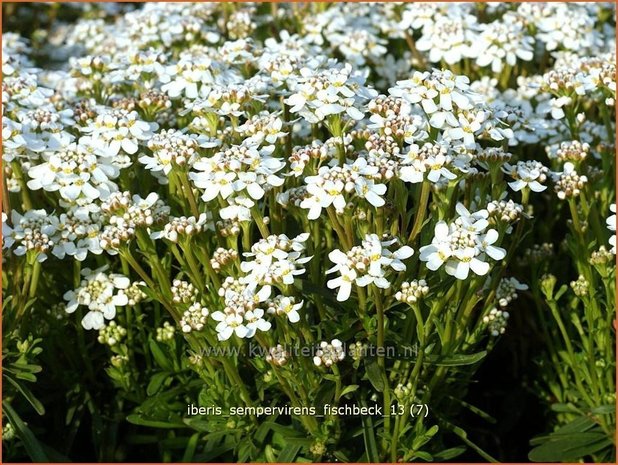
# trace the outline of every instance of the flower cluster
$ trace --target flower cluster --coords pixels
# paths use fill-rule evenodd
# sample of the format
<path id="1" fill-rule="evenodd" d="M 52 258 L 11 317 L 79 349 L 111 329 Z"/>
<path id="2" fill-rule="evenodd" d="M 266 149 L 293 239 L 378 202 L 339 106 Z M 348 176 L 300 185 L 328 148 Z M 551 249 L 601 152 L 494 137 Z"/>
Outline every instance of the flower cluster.
<path id="1" fill-rule="evenodd" d="M 397 238 L 383 241 L 375 234 L 368 234 L 359 246 L 355 246 L 349 251 L 345 253 L 338 249 L 333 250 L 328 256 L 335 265 L 326 272 L 329 273 L 339 272 L 339 276 L 326 282 L 329 289 L 338 289 L 337 300 L 344 301 L 349 298 L 352 288 L 352 283 L 362 288 L 373 284 L 379 288 L 385 289 L 390 287 L 390 281 L 385 277 L 388 267 L 396 271 L 404 271 L 406 267 L 403 261 L 413 255 L 413 248 L 404 245 L 393 252 L 387 248 L 397 243 Z"/>
<path id="2" fill-rule="evenodd" d="M 106 320 L 111 320 L 116 316 L 117 307 L 122 307 L 128 305 L 128 298 L 125 292 L 131 284 L 128 277 L 118 274 L 105 274 L 106 266 L 95 270 L 85 268 L 81 273 L 83 277 L 79 287 L 64 294 L 64 298 L 68 303 L 66 307 L 66 312 L 71 313 L 75 312 L 80 305 L 88 307 L 88 311 L 82 320 L 82 324 L 85 329 L 91 329 L 100 330 L 104 325 Z"/>
<path id="3" fill-rule="evenodd" d="M 309 234 L 305 233 L 291 240 L 284 234 L 276 236 L 272 235 L 260 240 L 251 247 L 251 251 L 243 253 L 244 257 L 254 259 L 250 261 L 243 261 L 240 266 L 241 270 L 246 274 L 241 281 L 245 283 L 255 285 L 273 284 L 277 283 L 287 285 L 294 284 L 294 277 L 303 274 L 306 270 L 301 267 L 313 257 L 302 257 Z"/>
<path id="4" fill-rule="evenodd" d="M 462 280 L 466 279 L 471 271 L 478 275 L 486 275 L 490 268 L 489 262 L 485 261 L 488 257 L 499 262 L 506 257 L 506 250 L 494 244 L 500 240 L 498 232 L 494 229 L 487 229 L 489 225 L 487 210 L 480 210 L 471 214 L 462 204 L 457 204 L 457 211 L 459 216 L 454 222 L 448 223 L 441 221 L 436 224 L 432 244 L 420 248 L 420 259 L 425 262 L 430 270 L 436 270 L 445 264 L 445 271 L 450 275 Z"/>
<path id="5" fill-rule="evenodd" d="M 342 361 L 345 357 L 345 351 L 341 341 L 337 339 L 334 339 L 329 343 L 323 340 L 320 344 L 313 359 L 315 365 L 329 367 Z"/>

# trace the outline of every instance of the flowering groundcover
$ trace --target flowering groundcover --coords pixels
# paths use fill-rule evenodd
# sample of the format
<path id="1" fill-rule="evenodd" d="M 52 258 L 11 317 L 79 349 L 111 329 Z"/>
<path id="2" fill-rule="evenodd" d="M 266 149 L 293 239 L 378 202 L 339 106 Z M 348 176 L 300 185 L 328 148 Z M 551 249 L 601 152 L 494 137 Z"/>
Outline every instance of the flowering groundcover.
<path id="1" fill-rule="evenodd" d="M 107 4 L 3 4 L 2 70 L 3 250 L 2 428 L 4 461 L 397 462 L 426 461 L 615 461 L 615 4 L 605 3 L 493 3 L 265 4 L 187 3 Z M 505 410 L 493 402 L 506 393 L 512 401 Z"/>

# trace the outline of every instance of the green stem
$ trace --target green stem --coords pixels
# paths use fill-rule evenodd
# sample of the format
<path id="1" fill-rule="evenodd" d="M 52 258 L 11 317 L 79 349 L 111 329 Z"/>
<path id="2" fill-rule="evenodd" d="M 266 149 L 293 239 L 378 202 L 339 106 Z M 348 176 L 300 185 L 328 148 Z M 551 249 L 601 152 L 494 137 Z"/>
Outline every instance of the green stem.
<path id="1" fill-rule="evenodd" d="M 386 431 L 390 431 L 391 420 L 390 417 L 390 406 L 391 402 L 390 395 L 390 387 L 388 377 L 385 366 L 385 349 L 384 345 L 385 331 L 385 318 L 382 297 L 379 290 L 375 285 L 371 285 L 373 292 L 375 301 L 377 316 L 377 333 L 378 365 L 381 369 L 384 382 L 383 398 L 384 410 L 386 415 L 384 422 Z"/>
<path id="2" fill-rule="evenodd" d="M 27 185 L 20 163 L 16 161 L 11 162 L 11 167 L 17 178 L 20 185 L 20 191 L 22 199 L 23 208 L 27 211 L 32 209 L 32 203 L 30 197 L 30 191 Z M 6 212 L 7 214 L 10 212 Z"/>
<path id="3" fill-rule="evenodd" d="M 199 211 L 197 203 L 193 192 L 186 172 L 183 171 L 178 173 L 182 185 L 183 191 L 185 196 L 188 200 L 192 214 L 197 220 L 199 216 Z"/>
<path id="4" fill-rule="evenodd" d="M 408 243 L 412 243 L 415 239 L 419 233 L 421 229 L 425 218 L 429 196 L 431 188 L 430 183 L 425 180 L 422 184 L 420 196 L 418 206 L 416 213 L 415 218 L 413 225 L 412 230 L 408 239 Z"/>
<path id="5" fill-rule="evenodd" d="M 251 214 L 253 218 L 256 223 L 261 234 L 264 239 L 268 238 L 270 235 L 270 233 L 267 226 L 264 222 L 262 215 L 256 206 L 251 209 Z"/>
<path id="6" fill-rule="evenodd" d="M 335 230 L 342 244 L 346 250 L 350 250 L 352 246 L 348 240 L 346 235 L 338 219 L 333 207 L 331 206 L 326 208 L 331 224 Z"/>
<path id="7" fill-rule="evenodd" d="M 33 266 L 29 289 L 29 293 L 28 294 L 29 298 L 33 298 L 36 296 L 36 292 L 41 271 L 41 262 L 35 259 Z"/>

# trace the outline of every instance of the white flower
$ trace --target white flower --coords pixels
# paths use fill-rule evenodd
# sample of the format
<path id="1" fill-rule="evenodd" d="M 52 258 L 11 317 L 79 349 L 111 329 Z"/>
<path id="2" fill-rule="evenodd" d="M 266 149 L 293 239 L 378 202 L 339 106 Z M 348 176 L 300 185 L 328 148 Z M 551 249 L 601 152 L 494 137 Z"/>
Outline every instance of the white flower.
<path id="1" fill-rule="evenodd" d="M 87 306 L 89 311 L 82 319 L 82 326 L 86 329 L 100 330 L 104 325 L 106 320 L 112 320 L 116 313 L 116 307 L 128 305 L 128 298 L 124 290 L 129 289 L 130 283 L 128 278 L 119 274 L 104 274 L 106 266 L 95 270 L 85 268 L 82 272 L 83 279 L 77 289 L 64 293 L 64 299 L 68 301 L 66 308 L 67 313 L 73 313 L 79 305 Z"/>
<path id="2" fill-rule="evenodd" d="M 387 189 L 386 185 L 382 184 L 375 184 L 373 180 L 368 180 L 362 176 L 355 183 L 355 188 L 357 195 L 366 199 L 369 203 L 375 207 L 380 207 L 385 204 L 385 200 L 381 196 L 385 194 Z"/>
<path id="3" fill-rule="evenodd" d="M 2 247 L 3 249 L 8 248 L 14 243 L 15 239 L 13 235 L 14 231 L 8 223 L 8 217 L 6 213 L 2 212 L 2 239 L 3 243 Z"/>
<path id="4" fill-rule="evenodd" d="M 435 184 L 440 182 L 443 178 L 448 181 L 458 178 L 448 167 L 452 165 L 453 159 L 447 145 L 439 144 L 426 143 L 419 149 L 418 145 L 413 144 L 407 154 L 402 156 L 402 161 L 399 168 L 399 178 L 405 182 L 418 183 L 422 182 L 425 178 Z"/>
<path id="5" fill-rule="evenodd" d="M 337 301 L 345 301 L 350 297 L 352 283 L 360 287 L 365 287 L 372 284 L 380 288 L 390 288 L 390 282 L 385 278 L 386 272 L 385 267 L 389 267 L 396 271 L 405 271 L 406 267 L 402 261 L 413 255 L 413 249 L 408 246 L 404 246 L 393 252 L 387 248 L 396 243 L 396 239 L 381 242 L 376 234 L 367 234 L 361 245 L 353 247 L 349 252 L 345 253 L 337 249 L 329 252 L 329 258 L 335 265 L 327 273 L 339 272 L 339 276 L 327 282 L 327 287 L 331 289 L 338 289 Z"/>
<path id="6" fill-rule="evenodd" d="M 353 120 L 362 120 L 365 114 L 358 109 L 361 102 L 377 95 L 376 91 L 364 86 L 364 77 L 358 72 L 354 72 L 349 64 L 339 66 L 331 62 L 328 68 L 316 70 L 308 68 L 301 69 L 301 77 L 295 80 L 291 86 L 292 93 L 284 102 L 291 107 L 290 113 L 297 113 L 308 122 L 313 124 L 324 120 L 327 116 L 345 113 Z"/>
<path id="7" fill-rule="evenodd" d="M 564 118 L 565 114 L 563 108 L 565 106 L 569 106 L 572 102 L 572 98 L 567 96 L 563 96 L 558 98 L 552 98 L 550 101 L 550 105 L 548 109 L 551 113 L 552 118 L 556 119 L 560 119 Z"/>
<path id="8" fill-rule="evenodd" d="M 462 140 L 464 147 L 471 149 L 475 148 L 475 135 L 482 127 L 482 123 L 484 123 L 487 118 L 485 112 L 480 111 L 475 114 L 470 113 L 466 114 L 461 113 L 458 115 L 459 127 L 455 127 L 447 128 L 445 132 L 445 136 L 453 140 Z"/>
<path id="9" fill-rule="evenodd" d="M 14 210 L 11 213 L 11 217 L 12 229 L 4 219 L 3 223 L 3 248 L 10 248 L 17 243 L 13 253 L 18 256 L 26 255 L 26 253 L 31 252 L 35 254 L 37 261 L 42 262 L 47 259 L 47 252 L 51 251 L 55 245 L 59 228 L 59 222 L 57 217 L 49 214 L 44 209 L 26 211 L 23 215 Z"/>
<path id="10" fill-rule="evenodd" d="M 165 73 L 160 78 L 164 84 L 161 88 L 162 91 L 167 93 L 172 98 L 176 98 L 183 95 L 190 99 L 195 99 L 199 97 L 201 93 L 207 90 L 208 86 L 215 83 L 215 78 L 212 73 L 213 63 L 211 59 L 205 56 L 192 56 L 188 54 L 180 59 L 176 64 L 166 67 Z"/>
<path id="11" fill-rule="evenodd" d="M 447 70 L 438 71 L 434 69 L 431 73 L 415 71 L 411 79 L 397 82 L 397 85 L 388 91 L 392 96 L 400 97 L 412 104 L 420 104 L 424 112 L 428 115 L 432 115 L 437 112 L 440 117 L 433 119 L 432 127 L 442 127 L 445 121 L 455 128 L 459 125 L 453 113 L 454 109 L 465 110 L 471 109 L 473 104 L 480 99 L 469 91 L 469 79 L 465 76 L 458 76 Z"/>
<path id="12" fill-rule="evenodd" d="M 508 183 L 508 185 L 516 192 L 521 190 L 526 187 L 530 188 L 534 192 L 543 192 L 548 187 L 541 184 L 546 181 L 549 169 L 537 161 L 533 160 L 527 161 L 518 161 L 515 166 L 505 163 L 502 170 L 516 180 Z"/>
<path id="13" fill-rule="evenodd" d="M 220 311 L 216 311 L 211 316 L 214 320 L 219 322 L 216 327 L 218 340 L 223 341 L 227 340 L 234 334 L 241 338 L 247 337 L 248 331 L 244 323 L 243 316 L 235 313 L 226 314 Z"/>
<path id="14" fill-rule="evenodd" d="M 518 58 L 524 61 L 529 61 L 533 59 L 533 49 L 534 39 L 526 34 L 526 30 L 523 24 L 516 22 L 514 17 L 505 15 L 504 20 L 497 20 L 491 23 L 481 25 L 482 31 L 480 35 L 479 43 L 474 46 L 478 46 L 476 63 L 482 67 L 490 65 L 493 72 L 498 73 L 502 71 L 505 63 L 512 67 L 516 64 Z"/>
<path id="15" fill-rule="evenodd" d="M 311 176 L 304 178 L 307 185 L 307 193 L 311 194 L 301 202 L 300 206 L 309 210 L 308 219 L 313 220 L 319 217 L 323 208 L 327 208 L 332 204 L 338 212 L 342 212 L 346 204 L 345 199 L 342 194 L 345 184 L 340 180 L 325 180 L 321 175 L 328 172 L 328 167 L 321 167 L 318 176 Z"/>
<path id="16" fill-rule="evenodd" d="M 578 8 L 574 5 L 557 3 L 546 6 L 536 5 L 529 5 L 528 8 L 540 8 L 544 9 L 541 14 L 525 11 L 528 9 L 520 7 L 522 11 L 518 11 L 523 17 L 532 14 L 534 18 L 539 18 L 536 22 L 536 26 L 539 30 L 538 36 L 539 40 L 543 41 L 547 50 L 551 51 L 556 49 L 561 46 L 568 49 L 577 51 L 591 47 L 598 39 L 598 33 L 594 30 L 596 18 L 592 16 L 583 8 Z"/>
<path id="17" fill-rule="evenodd" d="M 216 311 L 210 315 L 212 319 L 218 322 L 216 328 L 218 340 L 223 341 L 228 339 L 234 334 L 240 338 L 250 338 L 254 336 L 257 330 L 268 331 L 272 324 L 263 318 L 265 312 L 261 305 L 265 303 L 271 294 L 271 286 L 264 286 L 257 292 L 257 283 L 251 283 L 245 284 L 228 276 L 219 291 L 219 295 L 224 298 L 225 308 L 221 311 Z"/>
<path id="18" fill-rule="evenodd" d="M 104 157 L 115 157 L 122 151 L 129 155 L 135 154 L 138 150 L 139 144 L 151 139 L 154 134 L 153 133 L 158 127 L 157 123 L 151 123 L 140 120 L 137 112 L 118 108 L 114 109 L 106 109 L 96 117 L 92 123 L 82 129 L 82 131 L 90 135 L 92 146 Z"/>
<path id="19" fill-rule="evenodd" d="M 494 246 L 493 244 L 498 241 L 499 237 L 498 232 L 493 229 L 489 229 L 485 235 L 480 236 L 479 241 L 479 249 L 493 259 L 497 261 L 502 260 L 506 255 L 506 250 L 500 247 Z"/>
<path id="20" fill-rule="evenodd" d="M 268 331 L 272 326 L 270 322 L 266 321 L 263 317 L 265 312 L 260 308 L 255 309 L 255 310 L 245 313 L 244 317 L 246 324 L 247 332 L 244 336 L 248 338 L 253 337 L 258 329 L 261 331 Z"/>
<path id="21" fill-rule="evenodd" d="M 119 176 L 120 170 L 111 157 L 96 156 L 95 149 L 86 145 L 74 143 L 56 152 L 43 152 L 42 157 L 45 162 L 30 168 L 27 174 L 32 178 L 27 184 L 30 189 L 34 190 L 43 189 L 47 191 L 58 191 L 63 199 L 85 205 L 98 198 L 106 198 L 112 192 L 117 191 L 117 185 L 111 181 Z"/>
<path id="22" fill-rule="evenodd" d="M 171 129 L 169 130 L 164 130 L 154 135 L 148 142 L 148 147 L 152 152 L 152 156 L 144 155 L 139 158 L 139 162 L 145 165 L 145 169 L 155 172 L 161 171 L 168 176 L 174 165 L 181 167 L 191 167 L 196 159 L 199 155 L 198 148 L 213 148 L 220 144 L 220 142 L 211 140 L 202 135 L 186 134 L 181 131 Z"/>
<path id="23" fill-rule="evenodd" d="M 316 350 L 316 354 L 313 359 L 315 366 L 323 366 L 329 367 L 341 361 L 345 358 L 345 351 L 342 343 L 339 339 L 334 339 L 329 343 L 323 340 L 320 344 L 318 350 Z"/>
<path id="24" fill-rule="evenodd" d="M 199 233 L 205 229 L 214 229 L 211 223 L 207 223 L 208 219 L 208 214 L 202 213 L 197 219 L 193 216 L 187 217 L 171 217 L 168 223 L 165 224 L 163 230 L 157 231 L 150 234 L 151 239 L 159 239 L 164 238 L 172 242 L 177 243 L 180 237 L 189 237 Z"/>
<path id="25" fill-rule="evenodd" d="M 98 206 L 72 206 L 66 213 L 62 213 L 59 218 L 58 229 L 52 254 L 62 260 L 66 255 L 74 257 L 77 261 L 84 261 L 89 253 L 100 255 L 103 251 L 100 244 L 100 231 L 102 227 L 100 217 L 100 210 Z"/>
<path id="26" fill-rule="evenodd" d="M 220 196 L 225 200 L 234 193 L 245 191 L 252 199 L 257 200 L 262 198 L 267 190 L 283 184 L 284 180 L 275 174 L 285 167 L 285 163 L 279 159 L 271 156 L 275 146 L 260 148 L 254 145 L 254 141 L 250 141 L 245 145 L 233 146 L 208 158 L 202 158 L 195 162 L 193 168 L 198 171 L 191 172 L 189 176 L 197 187 L 204 190 L 202 199 L 207 202 Z"/>
<path id="27" fill-rule="evenodd" d="M 486 275 L 491 266 L 485 261 L 485 254 L 495 260 L 501 260 L 506 256 L 506 252 L 503 248 L 492 245 L 499 239 L 497 231 L 493 229 L 486 230 L 488 223 L 486 209 L 470 214 L 460 203 L 456 209 L 460 215 L 454 222 L 449 224 L 443 221 L 437 223 L 434 230 L 434 237 L 431 244 L 420 248 L 420 260 L 427 263 L 427 268 L 433 271 L 437 270 L 444 264 L 447 274 L 454 276 L 458 279 L 463 280 L 467 279 L 470 270 L 479 275 Z"/>
<path id="28" fill-rule="evenodd" d="M 304 233 L 291 240 L 285 234 L 273 235 L 259 241 L 251 247 L 251 252 L 246 252 L 242 255 L 248 258 L 254 258 L 254 261 L 242 261 L 241 269 L 246 274 L 240 281 L 248 284 L 267 284 L 282 283 L 288 285 L 294 284 L 294 276 L 304 274 L 306 270 L 302 266 L 313 257 L 301 257 L 306 247 L 304 243 L 309 237 L 309 233 Z"/>
<path id="29" fill-rule="evenodd" d="M 461 15 L 450 17 L 446 15 L 437 15 L 432 22 L 427 23 L 423 28 L 421 37 L 416 44 L 419 51 L 429 51 L 428 57 L 430 61 L 436 63 L 443 60 L 450 65 L 460 62 L 464 57 L 474 57 L 476 52 L 474 45 L 476 38 L 476 17 L 469 15 Z"/>
<path id="30" fill-rule="evenodd" d="M 338 277 L 328 281 L 326 286 L 330 289 L 339 289 L 336 297 L 338 301 L 345 301 L 349 299 L 351 293 L 352 285 L 358 277 L 356 271 L 347 267 L 340 265 L 337 271 L 341 274 Z M 332 252 L 328 256 L 334 263 L 338 256 L 331 256 Z"/>
<path id="31" fill-rule="evenodd" d="M 274 144 L 289 133 L 282 131 L 283 127 L 283 121 L 277 113 L 270 113 L 266 111 L 257 115 L 253 115 L 243 124 L 237 128 L 238 133 L 248 138 L 252 141 L 250 142 L 260 146 L 264 142 L 270 144 Z"/>
<path id="32" fill-rule="evenodd" d="M 252 221 L 251 212 L 251 208 L 256 205 L 253 200 L 244 195 L 232 195 L 226 199 L 229 206 L 224 207 L 219 210 L 219 216 L 224 220 L 231 220 L 241 222 L 245 222 Z"/>
<path id="33" fill-rule="evenodd" d="M 370 166 L 365 158 L 357 158 L 353 164 L 345 163 L 342 167 L 336 166 L 321 166 L 316 176 L 307 176 L 305 180 L 308 194 L 300 203 L 301 208 L 309 209 L 308 219 L 317 219 L 320 215 L 323 208 L 327 208 L 332 205 L 337 213 L 342 213 L 347 203 L 344 194 L 355 192 L 358 197 L 363 198 L 375 207 L 383 206 L 385 202 L 381 196 L 385 194 L 387 189 L 385 184 L 376 184 L 372 177 L 377 174 L 378 170 L 377 166 Z"/>
<path id="34" fill-rule="evenodd" d="M 268 313 L 286 316 L 290 323 L 297 323 L 300 319 L 300 315 L 298 311 L 303 307 L 303 300 L 297 303 L 294 297 L 283 296 L 279 295 L 269 302 Z"/>

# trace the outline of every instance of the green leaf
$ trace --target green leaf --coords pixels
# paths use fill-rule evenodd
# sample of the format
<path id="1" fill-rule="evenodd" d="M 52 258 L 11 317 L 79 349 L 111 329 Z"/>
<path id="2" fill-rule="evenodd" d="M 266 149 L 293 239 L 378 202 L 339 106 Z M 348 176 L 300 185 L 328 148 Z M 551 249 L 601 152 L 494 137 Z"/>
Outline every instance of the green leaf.
<path id="1" fill-rule="evenodd" d="M 15 374 L 16 378 L 24 380 L 33 383 L 37 381 L 37 380 L 36 376 L 28 372 L 16 372 Z"/>
<path id="2" fill-rule="evenodd" d="M 183 455 L 182 462 L 186 463 L 189 462 L 193 462 L 193 458 L 196 450 L 199 438 L 199 433 L 194 433 L 190 438 L 187 444 L 185 451 Z"/>
<path id="3" fill-rule="evenodd" d="M 437 462 L 445 462 L 450 460 L 462 454 L 466 449 L 463 445 L 458 447 L 450 448 L 435 454 L 434 455 L 434 460 Z"/>
<path id="4" fill-rule="evenodd" d="M 25 371 L 31 373 L 38 373 L 42 371 L 42 367 L 39 365 L 30 364 L 21 360 L 19 360 L 12 363 L 13 368 L 14 367 L 18 367 L 20 371 Z"/>
<path id="5" fill-rule="evenodd" d="M 486 460 L 493 463 L 497 463 L 498 461 L 474 443 L 467 438 L 467 433 L 461 428 L 455 425 L 449 424 L 450 430 L 459 437 L 463 442 L 474 450 L 482 457 Z"/>
<path id="6" fill-rule="evenodd" d="M 579 410 L 573 404 L 555 403 L 550 406 L 551 410 L 556 412 L 563 413 L 579 413 Z"/>
<path id="7" fill-rule="evenodd" d="M 348 386 L 347 386 L 341 391 L 340 398 L 344 397 L 345 395 L 356 391 L 359 387 L 359 385 L 350 385 Z"/>
<path id="8" fill-rule="evenodd" d="M 173 367 L 168 355 L 167 356 L 160 346 L 154 339 L 150 338 L 148 342 L 149 342 L 149 346 L 152 354 L 157 364 L 162 368 L 169 371 L 172 371 Z"/>
<path id="9" fill-rule="evenodd" d="M 415 437 L 412 443 L 412 449 L 417 450 L 430 441 L 433 436 L 439 431 L 438 425 L 434 425 L 424 433 L 419 435 Z"/>
<path id="10" fill-rule="evenodd" d="M 31 405 L 36 411 L 40 415 L 45 415 L 45 409 L 43 405 L 32 393 L 27 387 L 23 386 L 18 382 L 11 377 L 5 375 L 5 379 L 7 379 L 23 396 Z"/>
<path id="11" fill-rule="evenodd" d="M 477 415 L 490 423 L 494 424 L 498 421 L 487 413 L 477 407 L 462 400 L 452 396 L 447 396 L 452 400 L 458 403 Z"/>
<path id="12" fill-rule="evenodd" d="M 603 406 L 594 407 L 589 411 L 593 414 L 598 414 L 602 415 L 611 414 L 615 413 L 616 409 L 615 405 L 601 405 Z"/>
<path id="13" fill-rule="evenodd" d="M 549 440 L 541 445 L 536 447 L 530 451 L 528 457 L 531 461 L 538 462 L 575 462 L 603 449 L 612 445 L 612 444 L 605 434 L 600 432 L 593 432 L 575 433 L 564 435 L 559 435 L 551 434 Z"/>
<path id="14" fill-rule="evenodd" d="M 147 387 L 146 393 L 150 396 L 156 394 L 159 390 L 164 382 L 168 379 L 170 373 L 164 372 L 160 372 L 153 375 Z"/>
<path id="15" fill-rule="evenodd" d="M 308 438 L 296 437 L 287 437 L 283 438 L 283 440 L 286 444 L 290 444 L 297 445 L 301 447 L 310 447 L 313 443 L 313 439 Z"/>
<path id="16" fill-rule="evenodd" d="M 376 463 L 380 462 L 380 458 L 376 441 L 374 433 L 375 432 L 372 418 L 368 414 L 361 417 L 363 428 L 363 435 L 367 457 L 369 462 Z M 362 400 L 361 405 L 366 407 L 366 402 Z"/>
<path id="17" fill-rule="evenodd" d="M 277 459 L 275 455 L 275 451 L 273 447 L 269 444 L 265 446 L 264 451 L 264 455 L 268 463 L 276 463 Z"/>
<path id="18" fill-rule="evenodd" d="M 568 290 L 568 286 L 565 284 L 561 286 L 555 295 L 554 298 L 555 301 L 558 301 L 563 294 Z"/>
<path id="19" fill-rule="evenodd" d="M 269 425 L 273 423 L 276 419 L 278 415 L 270 415 L 268 419 L 261 424 L 257 429 L 254 435 L 254 439 L 259 443 L 263 443 L 268 435 L 271 429 Z"/>
<path id="20" fill-rule="evenodd" d="M 45 453 L 42 446 L 31 431 L 12 408 L 8 402 L 4 401 L 2 403 L 4 413 L 15 429 L 17 435 L 22 441 L 28 455 L 33 462 L 49 462 L 49 459 Z"/>
<path id="21" fill-rule="evenodd" d="M 382 392 L 385 386 L 384 381 L 382 370 L 378 364 L 376 359 L 374 358 L 372 359 L 368 359 L 365 361 L 366 373 L 369 380 L 373 386 L 378 392 Z"/>
<path id="22" fill-rule="evenodd" d="M 140 414 L 132 414 L 127 416 L 127 421 L 133 424 L 152 427 L 157 428 L 186 428 L 186 425 L 182 421 L 164 420 L 150 419 L 146 418 Z"/>
<path id="23" fill-rule="evenodd" d="M 433 460 L 433 456 L 430 454 L 426 452 L 420 451 L 416 451 L 414 454 L 414 456 L 423 460 L 427 462 L 432 462 Z"/>
<path id="24" fill-rule="evenodd" d="M 552 462 L 574 462 L 613 445 L 611 441 L 601 429 L 589 418 L 584 416 L 580 416 L 551 434 L 537 437 L 530 441 L 531 446 L 537 445 L 530 452 L 528 456 L 531 461 Z"/>
<path id="25" fill-rule="evenodd" d="M 266 421 L 261 425 L 266 425 L 275 432 L 280 434 L 286 437 L 290 436 L 291 437 L 299 437 L 303 436 L 303 433 L 294 429 L 290 426 L 286 426 L 273 422 Z"/>
<path id="26" fill-rule="evenodd" d="M 324 405 L 328 403 L 331 403 L 335 393 L 335 386 L 331 383 L 322 383 L 318 389 L 315 395 L 315 399 L 314 404 L 317 405 Z"/>
<path id="27" fill-rule="evenodd" d="M 471 354 L 458 354 L 447 356 L 432 356 L 430 355 L 426 357 L 427 361 L 434 365 L 439 366 L 458 366 L 471 365 L 476 363 L 483 359 L 487 355 L 487 351 L 482 351 L 477 353 Z"/>
<path id="28" fill-rule="evenodd" d="M 350 463 L 351 461 L 343 452 L 339 451 L 335 451 L 334 450 L 333 455 L 339 462 L 346 463 Z"/>
<path id="29" fill-rule="evenodd" d="M 278 463 L 288 463 L 293 462 L 301 447 L 300 445 L 288 444 L 283 448 L 278 457 Z"/>
<path id="30" fill-rule="evenodd" d="M 199 455 L 195 457 L 195 461 L 203 463 L 216 461 L 215 458 L 221 457 L 228 453 L 234 449 L 234 445 L 227 445 L 226 444 L 213 448 L 206 453 Z"/>

